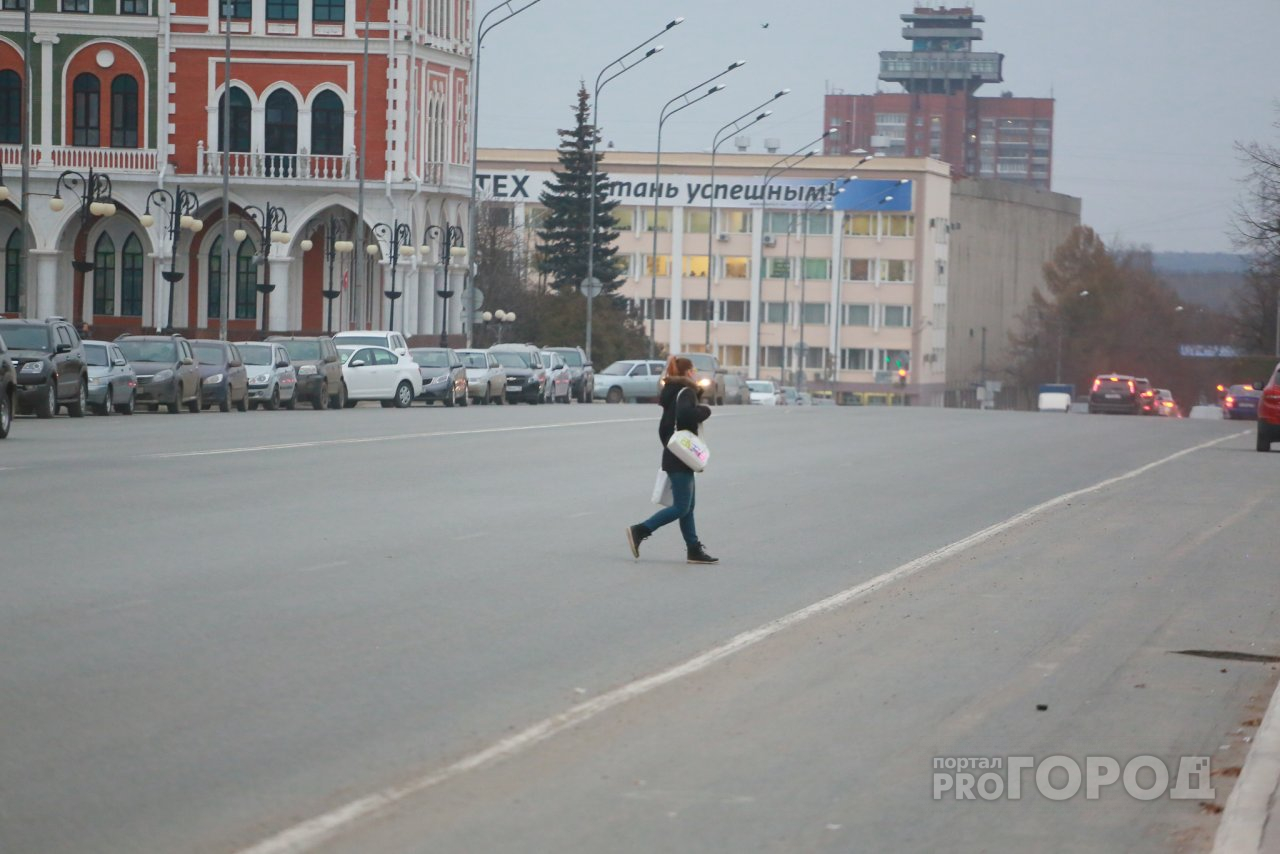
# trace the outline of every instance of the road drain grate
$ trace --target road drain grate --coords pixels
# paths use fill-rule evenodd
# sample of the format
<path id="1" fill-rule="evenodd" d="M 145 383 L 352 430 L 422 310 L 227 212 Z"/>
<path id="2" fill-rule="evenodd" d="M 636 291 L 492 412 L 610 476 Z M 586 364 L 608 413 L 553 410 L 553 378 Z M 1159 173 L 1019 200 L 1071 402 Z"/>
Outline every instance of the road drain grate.
<path id="1" fill-rule="evenodd" d="M 1175 651 L 1175 654 L 1225 660 L 1261 663 L 1280 663 L 1280 656 L 1217 650 L 1181 650 Z"/>

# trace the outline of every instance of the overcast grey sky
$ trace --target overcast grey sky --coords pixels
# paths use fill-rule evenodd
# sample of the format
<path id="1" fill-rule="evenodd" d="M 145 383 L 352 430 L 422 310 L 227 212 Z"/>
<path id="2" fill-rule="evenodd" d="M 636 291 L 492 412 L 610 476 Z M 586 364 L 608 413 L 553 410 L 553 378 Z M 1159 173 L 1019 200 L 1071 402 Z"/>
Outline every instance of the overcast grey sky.
<path id="1" fill-rule="evenodd" d="M 1276 107 L 1280 99 L 1280 0 L 974 0 L 975 12 L 986 17 L 978 49 L 1004 53 L 1004 83 L 979 93 L 1056 98 L 1053 190 L 1083 198 L 1084 218 L 1109 244 L 1146 245 L 1158 251 L 1230 251 L 1231 214 L 1244 189 L 1234 142 L 1256 140 L 1280 145 Z M 604 138 L 621 149 L 653 151 L 661 105 L 740 58 L 748 64 L 723 78 L 728 88 L 666 121 L 662 150 L 707 151 L 717 129 L 786 86 L 793 92 L 776 103 L 774 115 L 749 131 L 756 152 L 765 136 L 781 138 L 784 151 L 794 150 L 822 133 L 823 96 L 829 89 L 857 95 L 876 91 L 879 50 L 909 50 L 899 15 L 916 5 L 902 0 L 544 0 L 488 34 L 482 59 L 479 144 L 483 147 L 553 148 L 560 142 L 555 130 L 569 125 L 580 80 L 591 90 L 600 69 L 680 15 L 687 20 L 660 38 L 664 51 L 614 80 L 601 92 L 600 123 Z M 477 0 L 478 16 L 497 5 L 493 0 Z"/>

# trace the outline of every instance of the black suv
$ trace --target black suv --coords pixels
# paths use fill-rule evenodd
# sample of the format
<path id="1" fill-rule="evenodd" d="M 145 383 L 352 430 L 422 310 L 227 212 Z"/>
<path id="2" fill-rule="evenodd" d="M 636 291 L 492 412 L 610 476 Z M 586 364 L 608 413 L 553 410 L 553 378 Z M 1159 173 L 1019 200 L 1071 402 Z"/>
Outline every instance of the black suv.
<path id="1" fill-rule="evenodd" d="M 0 319 L 0 336 L 5 339 L 11 361 L 17 370 L 18 391 L 17 398 L 18 408 L 23 411 L 30 409 L 40 418 L 52 418 L 61 404 L 71 417 L 81 417 L 87 412 L 88 370 L 85 352 L 79 335 L 73 326 L 62 318 L 53 317 L 45 320 Z"/>
<path id="2" fill-rule="evenodd" d="M 570 392 L 572 397 L 581 403 L 592 403 L 594 395 L 594 373 L 592 364 L 583 349 L 579 347 L 549 347 L 545 350 L 557 353 L 562 357 L 569 369 L 570 375 Z"/>
<path id="3" fill-rule="evenodd" d="M 310 401 L 314 409 L 320 410 L 326 407 L 337 410 L 345 408 L 346 398 L 346 389 L 343 379 L 341 361 L 333 340 L 330 336 L 270 336 L 265 340 L 278 342 L 284 347 L 296 372 L 295 401 Z"/>
<path id="4" fill-rule="evenodd" d="M 1088 408 L 1089 413 L 1143 414 L 1140 383 L 1146 382 L 1129 375 L 1119 374 L 1101 374 L 1095 378 L 1090 392 Z"/>
<path id="5" fill-rule="evenodd" d="M 202 385 L 201 371 L 188 340 L 179 334 L 169 335 L 122 335 L 116 339 L 116 343 L 134 368 L 137 378 L 136 401 L 155 411 L 163 404 L 172 415 L 178 413 L 183 403 L 192 414 L 201 411 Z"/>
<path id="6" fill-rule="evenodd" d="M 6 438 L 9 433 L 16 401 L 17 387 L 17 371 L 6 348 L 3 338 L 0 336 L 0 439 Z"/>

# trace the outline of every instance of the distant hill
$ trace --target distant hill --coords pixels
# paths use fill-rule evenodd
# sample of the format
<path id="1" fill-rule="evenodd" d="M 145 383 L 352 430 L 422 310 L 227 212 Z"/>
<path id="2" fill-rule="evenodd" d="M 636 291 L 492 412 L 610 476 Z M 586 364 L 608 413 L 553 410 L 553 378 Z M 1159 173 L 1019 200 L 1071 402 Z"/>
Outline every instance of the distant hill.
<path id="1" fill-rule="evenodd" d="M 1234 294 L 1243 284 L 1244 274 L 1248 268 L 1248 257 L 1230 253 L 1153 252 L 1151 254 L 1154 271 L 1175 290 L 1181 300 L 1187 303 L 1201 305 L 1218 312 L 1230 311 Z"/>
<path id="2" fill-rule="evenodd" d="M 1155 270 L 1159 273 L 1227 273 L 1240 274 L 1247 270 L 1249 261 L 1247 256 L 1231 253 L 1160 252 L 1151 253 Z"/>

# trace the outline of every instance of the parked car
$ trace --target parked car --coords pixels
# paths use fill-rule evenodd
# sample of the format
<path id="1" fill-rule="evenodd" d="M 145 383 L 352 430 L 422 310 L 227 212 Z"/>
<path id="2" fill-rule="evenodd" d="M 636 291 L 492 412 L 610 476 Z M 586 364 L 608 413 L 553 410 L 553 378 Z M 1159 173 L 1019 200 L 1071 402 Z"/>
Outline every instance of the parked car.
<path id="1" fill-rule="evenodd" d="M 798 393 L 796 388 L 792 386 L 778 386 L 779 398 L 778 403 L 781 405 L 798 405 Z"/>
<path id="2" fill-rule="evenodd" d="M 410 349 L 409 356 L 419 365 L 422 388 L 417 397 L 430 404 L 440 400 L 446 407 L 467 406 L 470 399 L 465 364 L 452 348 L 426 347 Z"/>
<path id="3" fill-rule="evenodd" d="M 402 355 L 408 355 L 408 345 L 403 335 L 399 332 L 383 330 L 379 331 L 344 331 L 336 333 L 333 337 L 334 345 L 352 346 L 367 345 L 380 346 Z"/>
<path id="4" fill-rule="evenodd" d="M 697 382 L 702 391 L 701 398 L 702 402 L 713 405 L 724 405 L 726 398 L 726 379 L 727 371 L 721 367 L 717 358 L 709 353 L 692 352 L 673 354 L 677 357 L 689 359 L 697 373 Z"/>
<path id="5" fill-rule="evenodd" d="M 726 404 L 745 405 L 750 403 L 750 392 L 745 379 L 736 374 L 727 373 L 725 377 L 725 400 Z"/>
<path id="6" fill-rule="evenodd" d="M 544 397 L 547 377 L 540 350 L 532 345 L 524 344 L 501 344 L 490 347 L 489 352 L 493 353 L 505 371 L 507 377 L 506 396 L 508 402 L 523 400 L 532 404 L 541 403 Z"/>
<path id="7" fill-rule="evenodd" d="M 88 340 L 83 342 L 89 374 L 88 404 L 98 415 L 110 415 L 113 411 L 128 415 L 135 411 L 137 379 L 134 370 L 118 346 L 113 342 Z"/>
<path id="8" fill-rule="evenodd" d="M 1229 387 L 1223 401 L 1223 414 L 1226 419 L 1235 420 L 1241 419 L 1250 420 L 1257 419 L 1258 413 L 1259 401 L 1263 393 L 1251 384 L 1236 384 Z"/>
<path id="9" fill-rule="evenodd" d="M 283 345 L 277 342 L 236 342 L 248 373 L 249 409 L 256 409 L 260 404 L 269 411 L 275 411 L 282 407 L 291 410 L 296 407 L 296 372 Z"/>
<path id="10" fill-rule="evenodd" d="M 87 412 L 89 379 L 82 341 L 74 327 L 62 318 L 52 317 L 45 320 L 19 319 L 0 319 L 0 336 L 6 340 L 10 359 L 17 369 L 17 411 L 33 411 L 38 418 L 52 418 L 61 404 L 71 417 L 81 417 Z"/>
<path id="11" fill-rule="evenodd" d="M 202 380 L 201 407 L 206 410 L 216 404 L 222 412 L 230 412 L 233 406 L 243 413 L 247 409 L 249 392 L 247 370 L 237 346 L 221 340 L 192 340 L 190 344 L 199 365 Z"/>
<path id="12" fill-rule="evenodd" d="M 326 407 L 337 410 L 344 408 L 346 393 L 342 376 L 342 367 L 333 337 L 325 336 L 270 336 L 265 340 L 279 343 L 284 347 L 295 370 L 296 378 L 295 398 L 301 402 L 310 402 L 314 410 L 320 410 Z"/>
<path id="13" fill-rule="evenodd" d="M 1257 450 L 1261 452 L 1269 451 L 1272 443 L 1280 442 L 1280 364 L 1277 365 L 1270 378 L 1263 387 L 1257 408 Z"/>
<path id="14" fill-rule="evenodd" d="M 546 402 L 570 403 L 572 398 L 572 380 L 569 368 L 563 358 L 556 351 L 542 351 L 542 359 L 547 373 L 546 392 Z"/>
<path id="15" fill-rule="evenodd" d="M 593 366 L 583 349 L 579 347 L 550 347 L 546 350 L 559 354 L 568 367 L 571 380 L 571 396 L 580 403 L 589 403 L 593 401 L 594 383 L 594 373 Z"/>
<path id="16" fill-rule="evenodd" d="M 178 413 L 183 405 L 192 413 L 199 412 L 201 403 L 201 381 L 200 370 L 188 340 L 179 334 L 169 335 L 124 335 L 114 341 L 135 370 L 137 381 L 137 403 L 157 411 L 162 404 L 172 414 Z"/>
<path id="17" fill-rule="evenodd" d="M 764 380 L 748 380 L 746 384 L 750 395 L 749 403 L 755 405 L 775 406 L 779 404 L 780 394 L 772 381 Z"/>
<path id="18" fill-rule="evenodd" d="M 1156 416 L 1180 418 L 1182 414 L 1171 391 L 1167 389 L 1155 389 L 1154 409 Z"/>
<path id="19" fill-rule="evenodd" d="M 475 403 L 506 403 L 506 373 L 494 354 L 484 350 L 455 350 L 463 363 L 468 383 L 468 395 Z"/>
<path id="20" fill-rule="evenodd" d="M 1102 374 L 1095 377 L 1089 397 L 1089 413 L 1141 414 L 1142 408 L 1136 379 L 1132 376 L 1120 374 Z"/>
<path id="21" fill-rule="evenodd" d="M 660 384 L 665 368 L 665 362 L 654 360 L 620 360 L 613 363 L 597 374 L 594 395 L 596 399 L 602 399 L 609 403 L 633 402 L 641 400 L 656 400 L 659 394 Z"/>
<path id="22" fill-rule="evenodd" d="M 347 389 L 347 407 L 354 407 L 360 400 L 378 400 L 384 408 L 407 408 L 422 391 L 421 367 L 410 357 L 379 346 L 348 346 L 339 344 L 338 350 L 343 366 L 344 383 Z"/>
<path id="23" fill-rule="evenodd" d="M 8 351 L 2 336 L 0 336 L 0 439 L 8 437 L 16 404 L 17 388 L 17 370 Z"/>

